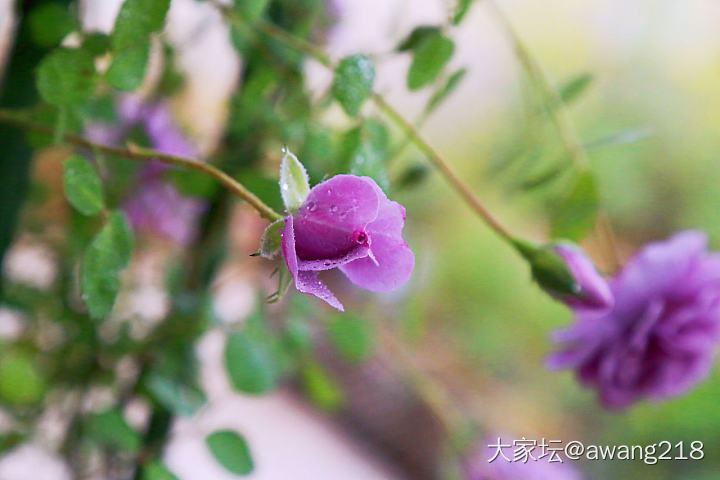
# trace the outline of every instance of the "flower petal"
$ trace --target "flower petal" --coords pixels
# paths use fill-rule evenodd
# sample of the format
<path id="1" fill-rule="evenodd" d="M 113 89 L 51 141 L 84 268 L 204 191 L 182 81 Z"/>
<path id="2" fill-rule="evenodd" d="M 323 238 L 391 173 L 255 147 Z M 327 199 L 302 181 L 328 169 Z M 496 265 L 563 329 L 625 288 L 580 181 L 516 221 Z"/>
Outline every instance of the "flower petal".
<path id="1" fill-rule="evenodd" d="M 342 272 L 355 284 L 363 288 L 376 292 L 384 292 L 398 288 L 407 282 L 414 267 L 414 256 L 412 252 L 402 239 L 398 240 L 387 236 L 380 235 L 372 239 L 371 249 L 377 262 L 377 265 L 369 256 L 346 264 L 339 267 Z"/>
<path id="2" fill-rule="evenodd" d="M 361 258 L 368 257 L 370 250 L 369 244 L 361 244 L 363 245 L 358 245 L 346 254 L 340 257 L 332 259 L 304 260 L 298 260 L 298 269 L 301 271 L 321 271 L 336 268 Z"/>
<path id="3" fill-rule="evenodd" d="M 562 257 L 580 289 L 577 295 L 561 295 L 560 299 L 569 306 L 576 309 L 591 309 L 600 312 L 610 311 L 614 303 L 614 297 L 607 282 L 597 271 L 591 260 L 577 247 L 573 245 L 562 245 L 555 246 L 556 253 Z"/>
<path id="4" fill-rule="evenodd" d="M 368 224 L 377 218 L 379 201 L 375 188 L 361 177 L 349 175 L 338 175 L 312 188 L 305 202 L 295 215 L 295 233 L 298 257 L 307 260 L 339 258 L 345 255 L 358 245 L 353 236 L 356 231 L 365 229 Z"/>
<path id="5" fill-rule="evenodd" d="M 402 238 L 402 231 L 405 220 L 405 209 L 399 203 L 389 200 L 379 187 L 369 177 L 364 177 L 368 183 L 372 185 L 378 195 L 380 203 L 376 219 L 367 226 L 371 242 L 370 247 L 372 256 L 354 261 L 340 267 L 341 271 L 355 284 L 372 291 L 379 292 L 389 291 L 398 288 L 407 282 L 414 267 L 414 255 Z"/>
<path id="6" fill-rule="evenodd" d="M 313 295 L 326 302 L 333 307 L 342 312 L 344 311 L 344 307 L 329 289 L 318 277 L 318 272 L 314 271 L 299 271 L 295 281 L 296 287 L 300 292 Z"/>
<path id="7" fill-rule="evenodd" d="M 292 275 L 298 291 L 318 297 L 340 311 L 344 311 L 343 306 L 325 284 L 319 280 L 317 271 L 306 270 L 302 271 L 299 270 L 299 262 L 297 257 L 294 224 L 292 215 L 288 215 L 285 220 L 285 226 L 282 233 L 281 247 L 286 264 Z"/>

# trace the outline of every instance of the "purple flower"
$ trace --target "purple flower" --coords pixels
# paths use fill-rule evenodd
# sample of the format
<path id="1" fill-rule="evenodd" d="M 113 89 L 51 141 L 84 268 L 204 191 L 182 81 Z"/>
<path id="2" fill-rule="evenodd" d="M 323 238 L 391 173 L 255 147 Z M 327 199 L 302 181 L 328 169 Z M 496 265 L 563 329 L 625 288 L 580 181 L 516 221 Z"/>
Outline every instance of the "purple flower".
<path id="1" fill-rule="evenodd" d="M 553 249 L 564 260 L 578 287 L 578 292 L 573 295 L 557 295 L 557 297 L 569 306 L 576 310 L 587 309 L 606 312 L 612 308 L 614 302 L 614 298 L 606 281 L 597 271 L 593 263 L 587 257 L 581 249 L 571 244 L 560 244 Z"/>
<path id="2" fill-rule="evenodd" d="M 204 212 L 206 207 L 204 203 L 194 198 L 181 195 L 175 187 L 160 177 L 145 177 L 140 180 L 139 188 L 125 201 L 124 210 L 130 220 L 133 230 L 151 232 L 185 246 L 192 241 L 195 233 L 194 219 Z"/>
<path id="3" fill-rule="evenodd" d="M 382 190 L 371 178 L 348 175 L 338 175 L 315 186 L 295 214 L 286 217 L 282 235 L 282 253 L 299 291 L 316 296 L 343 312 L 343 306 L 328 288 L 317 276 L 320 271 L 338 268 L 356 285 L 375 292 L 389 291 L 402 286 L 408 279 L 414 267 L 414 255 L 401 237 L 405 219 L 405 209 L 399 204 L 388 199 Z"/>
<path id="4" fill-rule="evenodd" d="M 206 210 L 206 201 L 183 195 L 163 177 L 172 167 L 160 162 L 151 162 L 140 170 L 135 187 L 130 193 L 123 207 L 134 230 L 155 234 L 180 244 L 187 244 L 192 241 L 195 231 L 195 219 Z M 86 136 L 94 141 L 105 144 L 119 144 L 126 138 L 132 127 L 139 125 L 143 127 L 149 138 L 151 147 L 165 154 L 194 158 L 198 156 L 198 150 L 186 137 L 173 118 L 170 106 L 164 100 L 148 104 L 135 95 L 120 95 L 117 102 L 118 121 L 114 123 L 94 123 L 86 127 Z"/>
<path id="5" fill-rule="evenodd" d="M 528 456 L 526 462 L 521 459 L 515 460 L 514 452 L 517 447 L 512 446 L 512 441 L 508 442 L 505 439 L 489 438 L 464 464 L 465 475 L 464 480 L 578 480 L 582 478 L 576 469 L 565 460 L 561 462 L 549 462 L 550 455 L 543 458 L 538 458 L 540 450 L 538 447 L 529 447 L 532 458 Z M 498 452 L 499 442 L 509 446 Z"/>
<path id="6" fill-rule="evenodd" d="M 548 363 L 551 368 L 574 368 L 581 382 L 596 389 L 603 404 L 610 408 L 621 408 L 641 399 L 659 400 L 680 395 L 705 378 L 711 369 L 720 337 L 720 255 L 707 252 L 705 233 L 687 230 L 677 234 L 668 240 L 647 245 L 610 281 L 610 288 L 615 298 L 615 305 L 609 312 L 601 313 L 585 310 L 576 310 L 576 325 L 556 333 L 555 339 L 561 346 L 561 350 L 550 357 Z"/>

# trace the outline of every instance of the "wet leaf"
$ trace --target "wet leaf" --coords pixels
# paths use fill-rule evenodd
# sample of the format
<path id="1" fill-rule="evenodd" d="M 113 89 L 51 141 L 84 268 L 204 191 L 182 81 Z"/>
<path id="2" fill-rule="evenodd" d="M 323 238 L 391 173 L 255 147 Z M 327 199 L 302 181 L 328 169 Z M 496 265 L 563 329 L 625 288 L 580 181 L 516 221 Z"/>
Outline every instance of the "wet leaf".
<path id="1" fill-rule="evenodd" d="M 371 95 L 375 77 L 375 70 L 372 62 L 367 56 L 357 54 L 342 59 L 337 66 L 332 86 L 332 95 L 340 104 L 345 112 L 351 116 L 357 116 L 363 104 Z"/>

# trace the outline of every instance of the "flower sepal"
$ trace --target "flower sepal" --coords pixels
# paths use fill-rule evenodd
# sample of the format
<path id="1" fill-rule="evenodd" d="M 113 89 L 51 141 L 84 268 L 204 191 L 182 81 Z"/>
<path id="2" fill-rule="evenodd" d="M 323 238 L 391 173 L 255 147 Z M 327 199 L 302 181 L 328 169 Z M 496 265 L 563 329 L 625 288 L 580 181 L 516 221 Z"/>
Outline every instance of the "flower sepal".
<path id="1" fill-rule="evenodd" d="M 518 239 L 513 239 L 513 244 L 517 250 L 528 262 L 530 266 L 532 277 L 544 291 L 554 297 L 573 296 L 580 293 L 580 287 L 578 283 L 563 259 L 555 250 L 553 246 L 539 246 L 527 241 Z"/>
<path id="2" fill-rule="evenodd" d="M 286 148 L 283 148 L 284 155 L 281 162 L 279 182 L 282 199 L 287 212 L 294 215 L 303 203 L 304 203 L 310 192 L 309 178 L 306 169 L 293 153 Z"/>
<path id="3" fill-rule="evenodd" d="M 260 256 L 267 259 L 272 259 L 278 256 L 281 250 L 281 242 L 282 238 L 280 234 L 285 224 L 285 219 L 280 219 L 270 224 L 264 231 L 260 241 L 259 251 L 254 256 Z"/>

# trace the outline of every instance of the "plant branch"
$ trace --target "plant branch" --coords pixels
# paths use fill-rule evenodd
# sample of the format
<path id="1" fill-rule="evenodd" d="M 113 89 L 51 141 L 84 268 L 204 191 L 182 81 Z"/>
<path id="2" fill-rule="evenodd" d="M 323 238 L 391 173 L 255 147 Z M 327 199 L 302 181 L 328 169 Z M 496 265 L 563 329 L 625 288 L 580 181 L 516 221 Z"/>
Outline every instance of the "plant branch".
<path id="1" fill-rule="evenodd" d="M 508 18 L 495 2 L 494 0 L 488 0 L 486 3 L 511 42 L 516 56 L 529 79 L 541 92 L 546 104 L 546 109 L 553 123 L 564 146 L 574 163 L 582 170 L 586 170 L 590 168 L 589 158 L 575 129 L 568 110 L 559 93 L 545 72 L 540 63 L 536 60 L 513 27 Z M 623 263 L 617 247 L 616 237 L 608 216 L 605 211 L 601 211 L 597 218 L 597 227 L 599 232 L 606 237 L 613 268 L 617 270 Z"/>
<path id="2" fill-rule="evenodd" d="M 507 230 L 490 212 L 445 158 L 426 141 L 422 137 L 415 127 L 387 102 L 381 94 L 374 92 L 371 97 L 376 106 L 401 129 L 406 135 L 421 151 L 427 155 L 431 162 L 472 209 L 484 220 L 486 224 L 503 238 L 514 245 L 514 238 Z M 261 19 L 253 23 L 252 28 L 281 42 L 292 48 L 313 58 L 330 70 L 334 70 L 335 65 L 331 58 L 322 50 L 311 43 L 288 32 L 267 21 Z M 249 28 L 248 24 L 229 7 L 215 4 L 228 21 L 244 28 Z"/>
<path id="3" fill-rule="evenodd" d="M 426 141 L 422 137 L 412 124 L 410 123 L 379 94 L 373 92 L 372 99 L 380 110 L 402 129 L 404 133 L 428 158 L 463 199 L 486 223 L 490 227 L 502 237 L 512 243 L 513 237 L 500 222 L 496 219 L 472 190 L 460 177 L 443 157 Z"/>
<path id="4" fill-rule="evenodd" d="M 197 171 L 214 178 L 231 192 L 249 203 L 264 218 L 270 221 L 274 221 L 283 217 L 275 211 L 240 183 L 219 169 L 209 164 L 200 162 L 196 160 L 173 155 L 164 154 L 155 150 L 139 147 L 132 144 L 125 148 L 95 143 L 81 136 L 64 134 L 59 137 L 64 142 L 77 146 L 112 155 L 116 155 L 138 161 L 148 162 L 156 161 Z M 51 135 L 55 132 L 54 128 L 31 120 L 21 113 L 5 110 L 0 110 L 0 122 L 13 125 L 17 127 Z"/>

